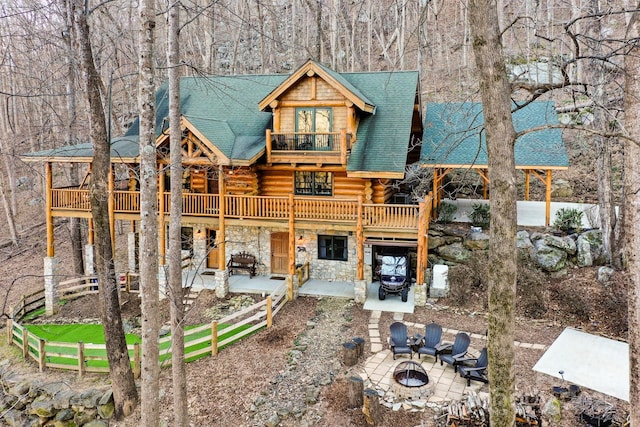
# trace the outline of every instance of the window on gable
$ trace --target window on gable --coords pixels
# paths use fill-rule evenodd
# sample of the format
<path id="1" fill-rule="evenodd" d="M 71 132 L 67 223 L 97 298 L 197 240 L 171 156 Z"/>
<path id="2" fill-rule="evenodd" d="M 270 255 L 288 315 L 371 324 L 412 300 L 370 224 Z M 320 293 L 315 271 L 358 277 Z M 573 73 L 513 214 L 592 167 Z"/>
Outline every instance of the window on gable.
<path id="1" fill-rule="evenodd" d="M 331 172 L 319 172 L 297 171 L 295 174 L 295 194 L 298 195 L 321 196 L 332 196 L 332 185 L 333 181 Z"/>
<path id="2" fill-rule="evenodd" d="M 340 236 L 318 235 L 318 259 L 346 261 L 348 260 L 347 236 Z"/>
<path id="3" fill-rule="evenodd" d="M 297 143 L 297 149 L 320 150 L 332 150 L 332 140 L 330 134 L 332 130 L 332 108 L 296 108 L 296 132 L 299 133 Z"/>

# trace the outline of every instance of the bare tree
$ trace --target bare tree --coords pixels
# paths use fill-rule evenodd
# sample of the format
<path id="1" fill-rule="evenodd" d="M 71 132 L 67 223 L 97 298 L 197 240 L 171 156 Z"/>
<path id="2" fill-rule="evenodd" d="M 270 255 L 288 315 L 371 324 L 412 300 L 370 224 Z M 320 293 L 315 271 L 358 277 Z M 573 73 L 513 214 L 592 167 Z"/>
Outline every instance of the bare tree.
<path id="1" fill-rule="evenodd" d="M 184 356 L 184 314 L 181 259 L 182 181 L 177 178 L 182 176 L 182 132 L 180 118 L 180 50 L 179 46 L 180 8 L 180 1 L 176 1 L 169 5 L 169 33 L 168 37 L 169 97 L 170 149 L 170 166 L 171 176 L 176 178 L 171 180 L 171 199 L 169 233 L 169 245 L 168 254 L 170 307 L 172 340 L 172 374 L 173 386 L 174 426 L 188 426 L 188 421 L 186 379 L 186 370 Z"/>
<path id="2" fill-rule="evenodd" d="M 63 38 L 65 43 L 66 51 L 67 73 L 67 109 L 66 138 L 67 144 L 72 144 L 76 143 L 76 124 L 77 120 L 76 103 L 75 78 L 75 71 L 76 65 L 74 60 L 72 35 L 73 29 L 73 8 L 71 0 L 63 0 L 61 6 L 66 28 L 63 32 Z M 78 275 L 84 275 L 84 269 L 81 224 L 80 218 L 73 217 L 69 219 L 70 236 L 71 240 L 73 269 L 74 273 Z M 75 163 L 71 163 L 68 168 L 68 181 L 71 186 L 77 187 L 79 183 L 78 176 L 78 165 Z"/>
<path id="3" fill-rule="evenodd" d="M 155 85 L 154 66 L 155 54 L 154 50 L 155 38 L 155 0 L 142 0 L 139 4 L 139 94 L 138 98 L 139 112 L 139 130 L 141 161 L 140 168 L 140 258 L 140 283 L 142 302 L 142 384 L 141 388 L 142 426 L 147 427 L 156 427 L 159 423 L 158 399 L 159 387 L 159 328 L 158 249 L 158 245 L 165 242 L 158 242 L 158 207 L 157 203 L 158 185 L 158 173 L 156 165 L 155 130 Z"/>
<path id="4" fill-rule="evenodd" d="M 625 69 L 625 127 L 629 139 L 625 145 L 625 186 L 624 219 L 625 251 L 628 272 L 630 279 L 628 301 L 628 319 L 629 325 L 628 332 L 630 365 L 629 390 L 630 425 L 635 426 L 640 425 L 640 365 L 640 302 L 640 231 L 637 226 L 640 221 L 640 167 L 637 162 L 640 157 L 640 124 L 637 119 L 640 115 L 640 46 L 638 42 L 640 38 L 640 13 L 636 11 L 631 16 L 627 29 L 626 39 L 631 41 L 624 61 Z"/>
<path id="5" fill-rule="evenodd" d="M 488 277 L 489 297 L 488 342 L 490 402 L 491 421 L 493 426 L 509 427 L 515 424 L 515 406 L 514 402 L 515 384 L 515 316 L 514 312 L 517 272 L 516 233 L 517 218 L 516 209 L 516 176 L 514 147 L 516 135 L 511 116 L 511 87 L 507 78 L 498 19 L 496 0 L 469 0 L 469 16 L 474 54 L 479 78 L 484 117 L 488 157 L 491 219 L 490 223 L 489 262 L 491 266 Z"/>
<path id="6" fill-rule="evenodd" d="M 101 315 L 104 331 L 115 405 L 115 418 L 119 419 L 132 413 L 137 403 L 137 393 L 125 338 L 121 316 L 115 270 L 108 209 L 107 186 L 111 172 L 110 145 L 107 134 L 103 104 L 100 89 L 102 85 L 94 63 L 85 3 L 81 0 L 76 0 L 74 13 L 81 68 L 84 75 L 91 116 L 91 136 L 93 147 L 92 177 L 89 189 L 92 217 L 94 225 L 96 256 L 96 265 L 99 282 L 99 293 L 101 304 Z"/>

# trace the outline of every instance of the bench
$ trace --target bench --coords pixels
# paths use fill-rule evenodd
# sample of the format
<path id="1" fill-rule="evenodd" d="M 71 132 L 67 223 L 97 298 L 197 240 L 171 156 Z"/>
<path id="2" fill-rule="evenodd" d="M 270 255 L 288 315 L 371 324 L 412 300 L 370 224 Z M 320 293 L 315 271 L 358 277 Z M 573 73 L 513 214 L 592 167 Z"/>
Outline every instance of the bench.
<path id="1" fill-rule="evenodd" d="M 251 279 L 256 273 L 256 258 L 252 255 L 245 252 L 241 252 L 236 254 L 232 254 L 227 264 L 227 267 L 229 271 L 229 275 L 233 275 L 236 271 L 247 271 Z"/>

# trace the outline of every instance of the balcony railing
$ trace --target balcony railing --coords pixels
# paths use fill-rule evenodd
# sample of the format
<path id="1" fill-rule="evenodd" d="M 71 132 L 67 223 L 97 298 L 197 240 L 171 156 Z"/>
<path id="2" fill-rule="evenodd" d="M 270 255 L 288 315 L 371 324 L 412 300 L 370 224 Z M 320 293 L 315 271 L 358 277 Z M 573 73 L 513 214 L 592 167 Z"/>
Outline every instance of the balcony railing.
<path id="1" fill-rule="evenodd" d="M 269 128 L 266 132 L 267 144 L 267 152 L 268 162 L 301 163 L 316 163 L 320 162 L 334 164 L 341 164 L 346 165 L 347 155 L 350 151 L 351 147 L 351 135 L 345 131 L 337 132 L 298 132 L 274 133 Z"/>
<path id="2" fill-rule="evenodd" d="M 225 204 L 224 217 L 232 219 L 248 219 L 282 221 L 288 220 L 292 210 L 295 221 L 325 222 L 355 225 L 358 221 L 358 201 L 349 199 L 333 199 L 317 197 L 295 197 L 291 209 L 288 197 L 226 195 L 224 199 Z M 375 204 L 362 204 L 362 223 L 364 228 L 414 230 L 418 227 L 419 205 Z M 59 211 L 58 215 L 69 214 L 73 211 L 90 212 L 89 194 L 87 189 L 51 189 L 52 210 Z M 220 213 L 220 200 L 217 194 L 182 193 L 182 213 L 187 216 L 218 217 Z M 139 214 L 140 193 L 135 191 L 114 191 L 114 214 Z M 170 209 L 170 193 L 163 193 L 163 209 L 167 214 Z"/>

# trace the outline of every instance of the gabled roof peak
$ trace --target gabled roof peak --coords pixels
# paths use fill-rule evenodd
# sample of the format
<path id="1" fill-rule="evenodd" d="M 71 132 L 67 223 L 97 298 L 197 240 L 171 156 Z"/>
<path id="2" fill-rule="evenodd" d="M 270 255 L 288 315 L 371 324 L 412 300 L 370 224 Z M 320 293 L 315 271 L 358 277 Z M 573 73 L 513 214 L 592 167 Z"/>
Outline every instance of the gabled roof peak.
<path id="1" fill-rule="evenodd" d="M 370 113 L 374 113 L 375 109 L 375 105 L 354 86 L 339 73 L 330 69 L 311 59 L 309 59 L 262 100 L 259 104 L 260 111 L 264 111 L 269 109 L 271 103 L 279 98 L 284 92 L 290 88 L 302 78 L 311 77 L 317 75 L 341 93 L 351 102 L 362 111 Z"/>

